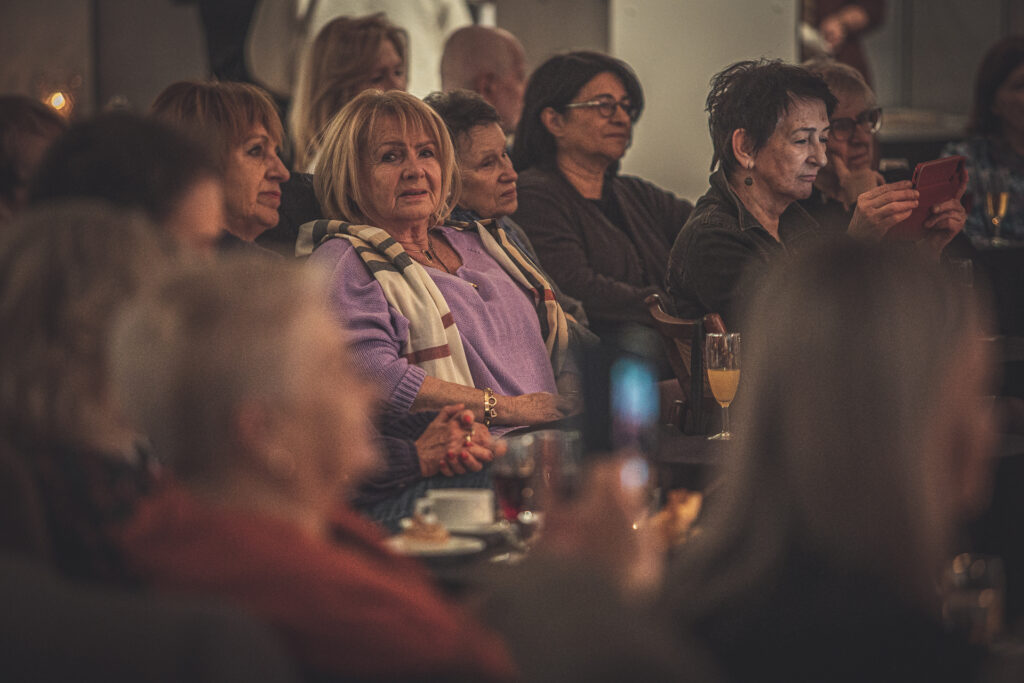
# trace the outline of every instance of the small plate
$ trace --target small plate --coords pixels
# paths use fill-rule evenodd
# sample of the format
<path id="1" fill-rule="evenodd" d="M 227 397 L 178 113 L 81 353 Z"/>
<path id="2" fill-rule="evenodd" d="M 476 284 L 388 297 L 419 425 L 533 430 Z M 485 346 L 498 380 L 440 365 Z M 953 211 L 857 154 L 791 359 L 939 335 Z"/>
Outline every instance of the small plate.
<path id="1" fill-rule="evenodd" d="M 451 536 L 445 542 L 441 543 L 412 539 L 401 535 L 391 536 L 386 541 L 387 545 L 394 551 L 400 554 L 421 557 L 447 557 L 476 554 L 484 550 L 486 546 L 485 542 L 476 538 L 457 536 Z"/>

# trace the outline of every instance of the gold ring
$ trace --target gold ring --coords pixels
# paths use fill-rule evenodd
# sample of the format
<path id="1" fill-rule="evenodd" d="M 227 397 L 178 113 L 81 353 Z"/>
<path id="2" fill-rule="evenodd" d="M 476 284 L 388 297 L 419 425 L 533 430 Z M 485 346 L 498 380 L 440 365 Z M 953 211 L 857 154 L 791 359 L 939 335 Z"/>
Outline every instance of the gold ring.
<path id="1" fill-rule="evenodd" d="M 464 445 L 467 446 L 471 446 L 473 442 L 472 441 L 472 437 L 470 433 L 466 433 L 464 437 Z"/>

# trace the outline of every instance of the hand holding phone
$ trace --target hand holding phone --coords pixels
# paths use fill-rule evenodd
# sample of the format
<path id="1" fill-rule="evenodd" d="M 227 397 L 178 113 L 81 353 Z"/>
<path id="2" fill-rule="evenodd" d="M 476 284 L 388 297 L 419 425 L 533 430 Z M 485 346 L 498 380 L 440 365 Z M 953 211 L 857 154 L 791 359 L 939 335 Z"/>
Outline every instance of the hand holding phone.
<path id="1" fill-rule="evenodd" d="M 917 207 L 912 210 L 909 216 L 888 230 L 885 236 L 887 240 L 916 242 L 925 238 L 929 230 L 936 224 L 935 220 L 929 221 L 933 216 L 935 207 L 960 198 L 966 188 L 967 176 L 965 158 L 960 155 L 919 163 L 915 169 L 912 181 L 913 189 L 919 193 Z"/>

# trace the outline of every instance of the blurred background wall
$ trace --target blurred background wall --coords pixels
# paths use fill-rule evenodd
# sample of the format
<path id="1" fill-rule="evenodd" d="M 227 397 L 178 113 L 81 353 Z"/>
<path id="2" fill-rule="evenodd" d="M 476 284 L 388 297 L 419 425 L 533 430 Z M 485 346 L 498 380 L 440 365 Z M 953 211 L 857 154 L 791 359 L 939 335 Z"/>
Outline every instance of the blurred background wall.
<path id="1" fill-rule="evenodd" d="M 522 39 L 531 68 L 553 53 L 571 49 L 603 49 L 628 61 L 640 75 L 649 103 L 623 167 L 692 199 L 704 192 L 710 155 L 703 104 L 711 74 L 734 60 L 760 56 L 795 59 L 799 0 L 499 0 L 474 3 L 488 8 L 484 14 Z M 78 115 L 115 103 L 142 111 L 167 83 L 182 78 L 204 78 L 209 71 L 196 0 L 4 0 L 0 5 L 0 90 L 42 97 L 57 91 L 68 93 Z M 881 104 L 888 110 L 912 108 L 952 115 L 951 122 L 960 121 L 969 108 L 972 81 L 980 56 L 991 43 L 1010 32 L 1024 32 L 1024 1 L 1014 0 L 889 0 L 886 24 L 866 39 Z"/>

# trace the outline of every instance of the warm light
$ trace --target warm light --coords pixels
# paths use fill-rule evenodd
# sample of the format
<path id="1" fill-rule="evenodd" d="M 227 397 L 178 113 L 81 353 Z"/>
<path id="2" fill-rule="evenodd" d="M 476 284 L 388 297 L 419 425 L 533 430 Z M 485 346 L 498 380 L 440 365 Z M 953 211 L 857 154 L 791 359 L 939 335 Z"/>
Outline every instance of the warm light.
<path id="1" fill-rule="evenodd" d="M 58 91 L 53 93 L 47 98 L 47 102 L 51 107 L 60 112 L 62 112 L 68 105 L 68 97 L 62 92 Z"/>

